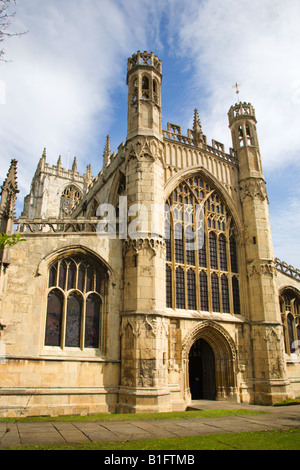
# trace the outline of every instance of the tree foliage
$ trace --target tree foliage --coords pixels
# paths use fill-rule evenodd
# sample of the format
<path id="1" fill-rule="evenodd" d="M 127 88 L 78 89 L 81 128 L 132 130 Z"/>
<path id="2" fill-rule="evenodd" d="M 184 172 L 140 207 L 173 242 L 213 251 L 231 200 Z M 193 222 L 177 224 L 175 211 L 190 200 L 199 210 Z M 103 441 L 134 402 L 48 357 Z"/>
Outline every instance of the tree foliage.
<path id="1" fill-rule="evenodd" d="M 12 18 L 16 15 L 15 11 L 12 11 L 12 6 L 16 5 L 16 0 L 0 0 L 0 45 L 7 39 L 14 36 L 19 36 L 27 33 L 26 32 L 18 33 L 12 33 L 8 31 L 11 24 Z M 1 46 L 0 49 L 0 60 L 4 60 L 5 51 Z"/>
<path id="2" fill-rule="evenodd" d="M 25 239 L 21 237 L 21 234 L 17 233 L 18 234 L 9 235 L 5 233 L 1 233 L 3 234 L 0 234 L 0 250 L 3 250 L 5 246 L 12 246 L 22 241 L 26 241 Z"/>

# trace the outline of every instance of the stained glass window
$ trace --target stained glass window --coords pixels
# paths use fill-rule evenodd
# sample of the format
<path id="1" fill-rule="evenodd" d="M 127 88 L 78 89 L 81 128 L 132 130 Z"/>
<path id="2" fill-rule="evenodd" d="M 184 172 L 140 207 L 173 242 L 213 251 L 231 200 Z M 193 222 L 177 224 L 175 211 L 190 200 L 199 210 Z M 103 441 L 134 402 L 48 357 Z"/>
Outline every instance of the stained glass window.
<path id="1" fill-rule="evenodd" d="M 61 338 L 61 331 L 63 310 L 64 300 L 64 296 L 62 292 L 58 289 L 54 289 L 49 292 L 48 297 L 47 315 L 46 326 L 46 331 L 45 344 L 51 346 L 60 346 Z"/>
<path id="2" fill-rule="evenodd" d="M 49 288 L 55 286 L 56 284 L 57 271 L 57 267 L 56 266 L 52 266 L 49 272 L 49 281 L 48 286 Z"/>
<path id="3" fill-rule="evenodd" d="M 188 303 L 188 309 L 194 310 L 197 309 L 196 298 L 196 284 L 195 273 L 193 269 L 189 269 L 187 273 L 187 283 Z"/>
<path id="4" fill-rule="evenodd" d="M 183 236 L 182 225 L 178 223 L 177 223 L 175 227 L 175 259 L 177 263 L 184 263 L 184 257 L 183 240 Z"/>
<path id="5" fill-rule="evenodd" d="M 220 266 L 220 270 L 225 271 L 227 271 L 227 264 L 226 245 L 226 239 L 224 234 L 220 234 L 219 239 L 219 254 Z"/>
<path id="6" fill-rule="evenodd" d="M 218 269 L 217 252 L 217 248 L 216 235 L 215 233 L 211 231 L 209 234 L 209 239 L 210 259 L 210 265 L 211 269 Z"/>
<path id="7" fill-rule="evenodd" d="M 299 355 L 300 351 L 300 293 L 297 289 L 291 288 L 285 288 L 279 299 L 280 308 L 282 320 L 284 331 L 284 335 L 285 349 L 287 354 L 291 354 L 296 352 Z"/>
<path id="8" fill-rule="evenodd" d="M 87 271 L 86 288 L 86 292 L 89 292 L 94 290 L 94 269 L 92 266 L 88 266 Z"/>
<path id="9" fill-rule="evenodd" d="M 62 261 L 59 266 L 59 287 L 63 290 L 65 289 L 66 275 L 66 265 L 64 261 Z"/>
<path id="10" fill-rule="evenodd" d="M 236 276 L 235 275 L 232 279 L 232 287 L 233 295 L 234 313 L 236 314 L 240 314 L 240 307 L 239 288 L 239 284 L 238 280 Z"/>
<path id="11" fill-rule="evenodd" d="M 231 267 L 231 271 L 235 273 L 239 272 L 238 271 L 237 258 L 236 247 L 236 243 L 234 235 L 231 235 L 230 238 L 230 249 Z"/>
<path id="12" fill-rule="evenodd" d="M 69 265 L 68 263 L 68 282 L 67 286 L 68 290 L 75 288 L 76 276 L 76 266 L 74 262 L 73 261 L 70 261 Z"/>
<path id="13" fill-rule="evenodd" d="M 166 301 L 167 307 L 172 307 L 172 274 L 170 266 L 167 265 L 166 268 Z"/>
<path id="14" fill-rule="evenodd" d="M 205 272 L 206 271 L 201 271 L 199 276 L 200 280 L 200 296 L 201 310 L 207 311 L 209 310 L 208 297 L 208 291 L 207 276 Z"/>
<path id="15" fill-rule="evenodd" d="M 85 347 L 90 348 L 97 348 L 99 345 L 99 330 L 100 332 L 99 325 L 99 313 L 101 309 L 101 304 L 102 304 L 100 296 L 96 294 L 92 294 L 87 298 L 86 305 L 86 310 L 85 333 Z"/>
<path id="16" fill-rule="evenodd" d="M 166 280 L 167 292 L 166 301 L 169 308 L 183 308 L 201 311 L 219 312 L 235 314 L 240 314 L 239 280 L 236 235 L 236 227 L 225 202 L 213 186 L 201 177 L 194 176 L 182 180 L 172 192 L 166 202 L 166 219 L 169 224 L 166 237 Z"/>
<path id="17" fill-rule="evenodd" d="M 182 309 L 186 308 L 185 307 L 185 289 L 184 272 L 183 270 L 180 266 L 176 271 L 176 307 Z"/>
<path id="18" fill-rule="evenodd" d="M 221 281 L 222 301 L 222 309 L 223 313 L 230 313 L 230 307 L 229 294 L 228 279 L 226 275 L 224 273 L 221 277 Z"/>
<path id="19" fill-rule="evenodd" d="M 103 267 L 91 257 L 87 257 L 78 255 L 62 258 L 52 263 L 49 269 L 47 311 L 45 341 L 45 346 L 57 346 L 63 348 L 73 347 L 78 348 L 100 348 L 100 328 L 103 323 L 101 319 L 103 314 L 103 305 L 107 280 L 107 275 Z"/>
<path id="20" fill-rule="evenodd" d="M 212 302 L 212 308 L 213 312 L 219 312 L 220 310 L 220 306 L 219 287 L 219 279 L 216 273 L 212 273 L 211 278 L 211 282 Z"/>
<path id="21" fill-rule="evenodd" d="M 198 253 L 199 265 L 201 267 L 205 267 L 207 266 L 206 255 L 206 244 L 205 233 L 201 239 L 200 238 L 199 245 L 199 249 Z M 199 238 L 198 239 L 199 241 Z"/>
<path id="22" fill-rule="evenodd" d="M 293 353 L 295 351 L 294 338 L 294 320 L 292 315 L 288 313 L 287 317 L 288 335 L 290 348 L 290 352 Z"/>
<path id="23" fill-rule="evenodd" d="M 73 292 L 68 296 L 67 307 L 66 332 L 66 336 L 65 345 L 67 347 L 80 347 L 80 332 L 81 328 L 82 306 L 82 296 L 75 292 Z"/>

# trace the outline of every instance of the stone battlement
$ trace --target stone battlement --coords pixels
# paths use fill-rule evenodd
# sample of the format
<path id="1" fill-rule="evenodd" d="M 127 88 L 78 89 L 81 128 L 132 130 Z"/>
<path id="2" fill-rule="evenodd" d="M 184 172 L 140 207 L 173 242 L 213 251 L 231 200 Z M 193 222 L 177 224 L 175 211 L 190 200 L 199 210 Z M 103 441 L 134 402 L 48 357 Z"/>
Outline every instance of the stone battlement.
<path id="1" fill-rule="evenodd" d="M 138 51 L 138 52 L 128 59 L 128 66 L 127 71 L 129 72 L 130 71 L 134 68 L 140 65 L 154 67 L 160 74 L 162 71 L 162 62 L 157 58 L 159 57 L 155 56 L 153 52 L 149 53 L 146 51 L 142 52 Z"/>
<path id="2" fill-rule="evenodd" d="M 239 102 L 241 103 L 236 104 L 230 108 L 229 113 L 228 111 L 229 122 L 231 122 L 236 119 L 242 117 L 246 117 L 248 116 L 253 118 L 256 120 L 254 107 L 249 103 L 244 102 L 244 103 Z"/>

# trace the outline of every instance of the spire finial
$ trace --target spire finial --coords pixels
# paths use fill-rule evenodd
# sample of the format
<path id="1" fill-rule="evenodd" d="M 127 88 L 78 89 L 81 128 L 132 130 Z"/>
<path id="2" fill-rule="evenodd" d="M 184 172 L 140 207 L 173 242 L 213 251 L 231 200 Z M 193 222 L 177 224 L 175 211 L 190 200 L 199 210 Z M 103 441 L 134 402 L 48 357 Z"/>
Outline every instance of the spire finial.
<path id="1" fill-rule="evenodd" d="M 193 130 L 198 132 L 202 132 L 202 130 L 201 125 L 197 108 L 195 108 L 194 113 L 194 119 L 193 126 Z"/>
<path id="2" fill-rule="evenodd" d="M 199 146 L 200 143 L 203 142 L 203 134 L 201 125 L 198 113 L 198 111 L 195 107 L 194 113 L 193 132 L 193 141 L 195 146 Z"/>
<path id="3" fill-rule="evenodd" d="M 13 159 L 12 158 L 10 165 L 5 181 L 4 181 L 2 186 L 2 190 L 10 186 L 11 187 L 13 188 L 15 193 L 19 193 L 17 179 L 17 160 Z"/>
<path id="4" fill-rule="evenodd" d="M 72 167 L 72 171 L 75 172 L 77 171 L 77 159 L 75 155 Z"/>
<path id="5" fill-rule="evenodd" d="M 104 149 L 103 158 L 103 166 L 104 168 L 109 164 L 110 160 L 111 153 L 110 142 L 110 138 L 108 134 L 106 137 L 106 144 Z"/>
<path id="6" fill-rule="evenodd" d="M 235 85 L 234 85 L 231 87 L 236 89 L 236 93 L 238 98 L 238 103 L 240 103 L 239 94 L 239 87 L 242 85 L 239 85 L 236 81 Z"/>

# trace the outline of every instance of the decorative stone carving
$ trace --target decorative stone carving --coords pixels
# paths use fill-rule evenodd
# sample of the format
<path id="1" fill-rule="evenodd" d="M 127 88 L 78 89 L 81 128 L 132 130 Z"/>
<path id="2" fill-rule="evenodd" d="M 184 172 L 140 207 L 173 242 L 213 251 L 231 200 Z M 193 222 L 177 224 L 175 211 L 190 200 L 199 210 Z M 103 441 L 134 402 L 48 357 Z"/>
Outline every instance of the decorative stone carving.
<path id="1" fill-rule="evenodd" d="M 158 250 L 164 250 L 165 248 L 165 241 L 161 239 L 148 238 L 144 238 L 140 237 L 141 238 L 134 239 L 130 239 L 124 240 L 123 249 L 123 255 L 127 255 L 125 254 L 132 249 L 136 255 L 137 254 L 142 250 L 144 249 L 148 250 L 151 250 L 155 256 L 157 254 Z"/>
<path id="2" fill-rule="evenodd" d="M 132 139 L 127 143 L 126 152 L 127 156 L 126 163 L 128 164 L 130 161 L 135 160 L 139 161 L 148 160 L 154 161 L 158 158 L 163 163 L 164 144 L 157 139 L 151 137 L 143 136 L 139 136 L 136 138 Z"/>
<path id="3" fill-rule="evenodd" d="M 258 260 L 250 263 L 252 264 L 248 264 L 247 269 L 247 273 L 248 277 L 254 276 L 257 275 L 265 275 L 276 276 L 277 272 L 274 261 L 272 260 Z"/>
<path id="4" fill-rule="evenodd" d="M 209 344 L 211 339 L 213 344 L 216 344 L 217 349 L 223 351 L 224 356 L 230 351 L 231 360 L 235 361 L 237 358 L 237 354 L 236 347 L 232 338 L 226 330 L 222 326 L 215 322 L 207 320 L 209 321 L 201 321 L 185 338 L 183 342 L 183 357 L 188 355 L 190 349 L 192 345 L 197 339 L 201 338 L 208 339 Z"/>
<path id="5" fill-rule="evenodd" d="M 243 201 L 248 197 L 252 198 L 253 199 L 258 198 L 262 201 L 267 200 L 268 202 L 267 195 L 265 185 L 265 181 L 262 179 L 253 178 L 249 178 L 240 182 L 240 192 L 241 200 Z"/>

